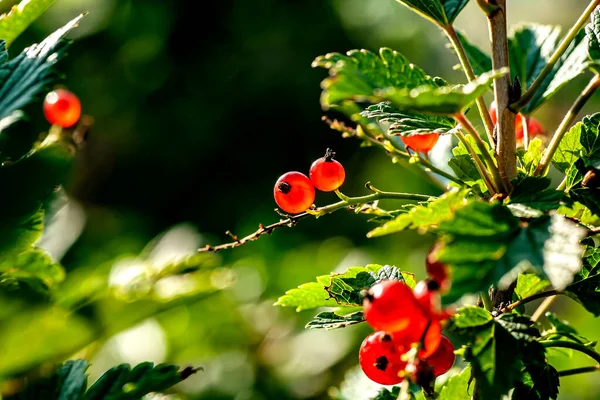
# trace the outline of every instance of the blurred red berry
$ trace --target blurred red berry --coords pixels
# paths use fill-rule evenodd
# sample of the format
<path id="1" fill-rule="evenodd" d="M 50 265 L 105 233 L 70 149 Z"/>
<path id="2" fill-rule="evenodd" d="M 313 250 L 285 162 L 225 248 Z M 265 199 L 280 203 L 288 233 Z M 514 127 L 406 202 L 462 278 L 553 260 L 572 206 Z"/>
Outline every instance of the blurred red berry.
<path id="1" fill-rule="evenodd" d="M 370 288 L 365 296 L 363 301 L 364 315 L 366 320 L 374 329 L 389 332 L 397 332 L 413 326 L 417 327 L 426 324 L 426 319 L 410 287 L 399 281 L 387 280 L 378 283 Z"/>
<path id="2" fill-rule="evenodd" d="M 437 260 L 437 252 L 441 249 L 442 245 L 440 242 L 436 242 L 429 251 L 426 257 L 426 269 L 427 273 L 431 279 L 437 282 L 442 292 L 446 292 L 450 287 L 450 282 L 448 270 L 447 266 Z"/>
<path id="3" fill-rule="evenodd" d="M 455 361 L 454 347 L 450 340 L 446 337 L 442 336 L 440 345 L 436 351 L 432 355 L 427 358 L 424 358 L 424 361 L 433 367 L 433 372 L 436 377 L 441 375 L 449 371 L 452 367 Z"/>
<path id="4" fill-rule="evenodd" d="M 57 89 L 47 94 L 43 104 L 43 111 L 45 116 L 49 123 L 66 128 L 70 127 L 76 124 L 81 115 L 81 105 L 80 101 L 76 95 L 69 91 L 64 89 Z"/>

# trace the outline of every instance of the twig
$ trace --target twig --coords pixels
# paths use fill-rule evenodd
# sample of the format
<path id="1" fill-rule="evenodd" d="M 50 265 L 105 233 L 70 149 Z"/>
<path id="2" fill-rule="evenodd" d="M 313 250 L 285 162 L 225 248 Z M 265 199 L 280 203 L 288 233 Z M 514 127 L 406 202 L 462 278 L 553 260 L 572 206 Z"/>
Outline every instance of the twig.
<path id="1" fill-rule="evenodd" d="M 494 92 L 497 109 L 497 146 L 496 151 L 498 159 L 498 168 L 504 187 L 510 191 L 512 187 L 511 181 L 516 177 L 517 171 L 516 152 L 515 121 L 515 113 L 508 109 L 508 105 L 512 101 L 511 96 L 511 82 L 510 74 L 506 74 L 494 79 Z M 490 35 L 492 43 L 492 63 L 494 70 L 509 68 L 506 11 L 506 0 L 498 0 L 493 3 L 498 7 L 492 14 L 488 15 L 488 20 Z"/>
<path id="2" fill-rule="evenodd" d="M 569 46 L 572 41 L 584 26 L 594 9 L 600 4 L 600 0 L 593 0 L 590 3 L 573 26 L 560 42 L 555 52 L 550 58 L 548 62 L 532 84 L 518 101 L 510 105 L 511 110 L 518 112 L 527 105 L 548 75 L 554 68 L 556 64 L 560 59 Z"/>
<path id="3" fill-rule="evenodd" d="M 498 189 L 495 185 L 491 176 L 490 176 L 483 163 L 462 133 L 456 132 L 456 136 L 464 145 L 471 156 L 477 168 L 480 175 L 484 181 L 492 196 L 498 193 Z"/>
<path id="4" fill-rule="evenodd" d="M 594 366 L 584 367 L 566 370 L 560 371 L 559 370 L 558 375 L 561 377 L 574 375 L 579 374 L 592 372 L 596 372 L 600 371 L 600 365 L 596 365 Z"/>
<path id="5" fill-rule="evenodd" d="M 541 292 L 525 298 L 515 302 L 505 307 L 500 310 L 501 313 L 505 313 L 514 309 L 520 306 L 545 297 L 554 296 L 558 295 L 563 293 L 553 290 L 548 290 L 550 291 Z"/>
<path id="6" fill-rule="evenodd" d="M 558 295 L 554 295 L 546 298 L 538 307 L 530 319 L 534 322 L 538 321 L 541 316 L 543 316 L 547 310 L 556 299 L 557 299 Z"/>
<path id="7" fill-rule="evenodd" d="M 535 172 L 535 175 L 545 175 L 547 172 L 552 159 L 562 139 L 574 120 L 585 104 L 600 86 L 600 75 L 595 75 L 591 80 L 584 90 L 577 98 L 561 122 L 550 142 L 547 148 L 544 152 L 540 162 Z"/>
<path id="8" fill-rule="evenodd" d="M 591 358 L 595 360 L 596 362 L 600 363 L 600 354 L 593 350 L 585 346 L 585 345 L 574 342 L 566 341 L 540 341 L 539 343 L 543 345 L 546 348 L 567 348 L 575 350 L 587 355 Z"/>
<path id="9" fill-rule="evenodd" d="M 346 198 L 339 202 L 322 207 L 317 208 L 295 215 L 286 215 L 286 218 L 267 226 L 260 224 L 258 230 L 242 238 L 233 235 L 234 241 L 215 246 L 207 244 L 205 247 L 198 249 L 198 252 L 216 252 L 222 250 L 238 247 L 255 240 L 266 234 L 271 234 L 275 229 L 283 227 L 292 227 L 296 225 L 298 221 L 307 217 L 312 216 L 316 218 L 352 206 L 359 207 L 372 202 L 383 199 L 389 199 L 419 201 L 427 201 L 436 197 L 425 195 L 382 191 L 371 186 L 373 194 L 357 197 L 349 197 L 342 195 Z"/>

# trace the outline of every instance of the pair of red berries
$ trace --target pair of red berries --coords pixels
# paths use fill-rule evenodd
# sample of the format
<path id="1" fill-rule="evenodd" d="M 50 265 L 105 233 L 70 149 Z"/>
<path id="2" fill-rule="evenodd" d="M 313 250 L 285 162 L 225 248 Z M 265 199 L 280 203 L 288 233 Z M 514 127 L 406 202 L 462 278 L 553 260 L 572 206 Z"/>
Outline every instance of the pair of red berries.
<path id="1" fill-rule="evenodd" d="M 423 381 L 419 371 L 428 371 L 431 379 L 448 371 L 454 363 L 455 357 L 453 344 L 441 334 L 441 322 L 449 317 L 449 313 L 441 309 L 440 302 L 439 286 L 436 281 L 421 281 L 413 290 L 401 281 L 382 281 L 370 288 L 364 298 L 363 307 L 365 319 L 377 332 L 367 337 L 362 343 L 359 354 L 359 362 L 365 374 L 375 382 L 386 385 L 398 384 L 403 381 L 409 367 L 413 369 L 410 379 L 417 383 Z M 405 354 L 414 346 L 420 344 L 417 361 L 410 366 Z"/>
<path id="2" fill-rule="evenodd" d="M 296 171 L 286 173 L 277 180 L 274 187 L 274 196 L 276 204 L 284 211 L 291 214 L 297 214 L 305 211 L 311 207 L 315 199 L 315 188 L 319 190 L 327 192 L 337 190 L 343 183 L 345 179 L 345 171 L 343 166 L 338 161 L 334 159 L 335 154 L 331 149 L 327 149 L 325 156 L 318 159 L 311 165 L 309 173 L 310 179 L 305 175 Z"/>
<path id="3" fill-rule="evenodd" d="M 530 117 L 527 124 L 529 136 L 533 137 L 544 134 L 544 128 L 542 124 L 538 121 L 532 117 Z M 523 124 L 525 119 L 522 114 L 518 113 L 516 117 L 515 122 L 515 130 L 516 138 L 519 143 L 522 143 L 524 138 L 524 133 Z M 489 110 L 491 119 L 494 125 L 497 123 L 497 110 L 496 103 L 492 102 Z"/>
<path id="4" fill-rule="evenodd" d="M 47 94 L 43 104 L 43 111 L 47 121 L 53 125 L 57 125 L 64 128 L 68 128 L 76 124 L 80 118 L 81 114 L 81 105 L 80 101 L 76 95 L 69 91 L 64 89 L 57 89 Z"/>

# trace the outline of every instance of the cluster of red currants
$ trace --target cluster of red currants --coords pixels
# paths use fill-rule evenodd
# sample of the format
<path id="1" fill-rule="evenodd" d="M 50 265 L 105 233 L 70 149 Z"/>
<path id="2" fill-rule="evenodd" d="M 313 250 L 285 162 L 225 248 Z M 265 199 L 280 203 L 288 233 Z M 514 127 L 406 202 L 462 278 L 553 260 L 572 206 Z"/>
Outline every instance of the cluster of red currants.
<path id="1" fill-rule="evenodd" d="M 81 105 L 80 101 L 76 95 L 69 91 L 64 89 L 57 89 L 47 94 L 43 104 L 43 111 L 47 121 L 53 125 L 57 125 L 63 128 L 68 128 L 74 125 L 79 121 L 81 114 Z"/>
<path id="2" fill-rule="evenodd" d="M 345 171 L 342 165 L 336 160 L 334 160 L 335 154 L 331 149 L 327 149 L 325 156 L 318 159 L 311 165 L 309 173 L 310 179 L 305 175 L 296 171 L 288 172 L 283 175 L 276 181 L 274 189 L 274 198 L 279 208 L 288 213 L 292 214 L 296 214 L 304 212 L 312 206 L 315 199 L 315 188 L 325 192 L 337 190 L 343 183 L 345 179 Z"/>
<path id="3" fill-rule="evenodd" d="M 390 280 L 382 281 L 371 287 L 364 296 L 363 307 L 365 319 L 377 332 L 370 335 L 363 341 L 359 354 L 359 360 L 362 370 L 371 380 L 384 385 L 392 385 L 400 383 L 407 377 L 413 382 L 422 385 L 426 385 L 432 382 L 434 378 L 447 372 L 453 365 L 455 360 L 454 347 L 449 339 L 441 334 L 442 323 L 450 317 L 451 313 L 441 308 L 440 292 L 449 289 L 448 275 L 446 266 L 434 260 L 436 248 L 434 247 L 427 256 L 426 266 L 430 279 L 419 282 L 413 290 L 403 282 Z M 414 348 L 417 356 L 411 358 L 408 354 Z"/>

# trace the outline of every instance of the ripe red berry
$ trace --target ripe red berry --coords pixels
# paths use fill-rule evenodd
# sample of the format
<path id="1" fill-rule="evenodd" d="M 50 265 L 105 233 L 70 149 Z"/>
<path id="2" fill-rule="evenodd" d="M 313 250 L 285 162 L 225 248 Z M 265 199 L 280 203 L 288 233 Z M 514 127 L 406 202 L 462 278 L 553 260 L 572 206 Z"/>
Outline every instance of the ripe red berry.
<path id="1" fill-rule="evenodd" d="M 444 292 L 450 288 L 450 282 L 448 268 L 445 264 L 442 263 L 437 260 L 437 254 L 442 245 L 439 241 L 430 249 L 426 257 L 426 269 L 427 273 L 431 279 L 437 282 L 440 287 L 440 290 Z"/>
<path id="2" fill-rule="evenodd" d="M 288 213 L 293 214 L 304 212 L 313 204 L 315 197 L 315 188 L 307 176 L 299 172 L 293 171 L 285 174 L 280 177 L 275 184 L 274 189 L 274 197 L 277 204 L 282 210 Z"/>
<path id="3" fill-rule="evenodd" d="M 378 283 L 370 288 L 364 298 L 363 303 L 363 310 L 366 321 L 375 329 L 390 332 L 395 332 L 403 330 L 411 326 L 420 326 L 426 324 L 426 320 L 414 295 L 412 290 L 407 285 L 399 281 L 387 280 Z"/>
<path id="4" fill-rule="evenodd" d="M 64 89 L 57 89 L 47 94 L 43 104 L 43 111 L 45 116 L 49 123 L 66 128 L 70 127 L 76 124 L 81 115 L 81 105 L 80 101 L 76 95 L 69 91 Z"/>
<path id="5" fill-rule="evenodd" d="M 439 347 L 441 340 L 441 326 L 439 321 L 435 320 L 429 321 L 425 319 L 417 320 L 417 321 L 404 329 L 391 333 L 394 342 L 399 352 L 403 354 L 409 351 L 413 345 L 418 345 L 423 338 L 423 342 L 417 356 L 424 358 L 431 356 Z M 424 332 L 426 328 L 428 332 Z"/>
<path id="6" fill-rule="evenodd" d="M 394 345 L 391 335 L 381 331 L 372 334 L 365 338 L 361 345 L 359 353 L 359 362 L 364 373 L 372 380 L 377 383 L 384 385 L 392 385 L 397 384 L 403 381 L 403 372 L 407 362 L 402 361 L 401 356 Z"/>
<path id="7" fill-rule="evenodd" d="M 438 283 L 433 280 L 423 280 L 418 283 L 413 290 L 415 297 L 419 303 L 424 314 L 429 319 L 436 319 L 442 313 L 441 302 L 441 297 L 439 291 L 440 288 Z"/>
<path id="8" fill-rule="evenodd" d="M 433 372 L 436 377 L 441 375 L 445 373 L 450 370 L 453 365 L 455 360 L 454 347 L 450 340 L 446 337 L 442 336 L 440 345 L 436 351 L 429 357 L 423 360 L 433 367 Z"/>
<path id="9" fill-rule="evenodd" d="M 401 138 L 406 147 L 414 151 L 422 153 L 427 153 L 432 150 L 439 138 L 439 134 L 435 133 L 430 133 L 428 134 L 423 134 L 408 136 L 401 136 Z"/>
<path id="10" fill-rule="evenodd" d="M 325 156 L 316 160 L 311 166 L 309 175 L 312 182 L 317 189 L 327 192 L 336 190 L 343 184 L 345 177 L 345 171 L 343 165 L 334 159 L 335 154 L 331 149 L 327 149 Z"/>
<path id="11" fill-rule="evenodd" d="M 540 135 L 544 133 L 544 128 L 542 124 L 538 121 L 532 117 L 529 117 L 528 130 L 530 137 L 534 137 Z M 519 113 L 515 119 L 515 130 L 516 138 L 518 142 L 522 142 L 524 138 L 523 121 L 523 115 Z M 497 110 L 495 102 L 491 102 L 489 110 L 491 119 L 494 125 L 497 123 Z"/>

